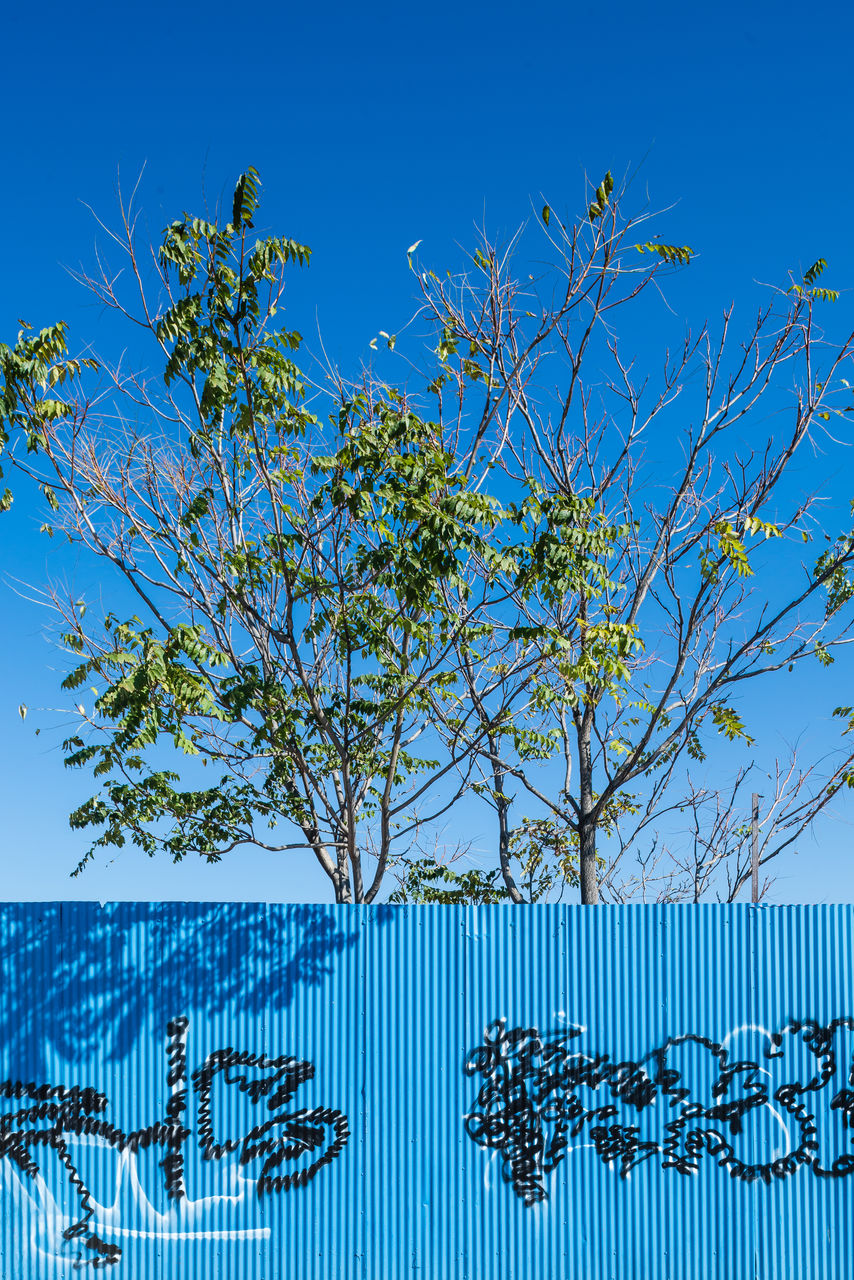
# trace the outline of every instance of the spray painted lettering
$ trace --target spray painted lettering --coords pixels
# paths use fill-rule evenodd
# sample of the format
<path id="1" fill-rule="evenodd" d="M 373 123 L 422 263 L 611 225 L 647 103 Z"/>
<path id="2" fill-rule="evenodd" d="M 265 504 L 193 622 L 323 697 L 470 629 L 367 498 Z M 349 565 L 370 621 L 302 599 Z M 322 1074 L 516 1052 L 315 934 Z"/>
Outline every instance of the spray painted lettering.
<path id="1" fill-rule="evenodd" d="M 198 1144 L 203 1162 L 220 1161 L 230 1157 L 238 1164 L 241 1189 L 251 1184 L 256 1198 L 301 1187 L 340 1154 L 349 1137 L 346 1116 L 327 1107 L 291 1108 L 294 1093 L 315 1075 L 313 1064 L 290 1057 L 271 1058 L 229 1047 L 210 1053 L 188 1079 L 187 1056 L 188 1018 L 178 1016 L 167 1025 L 167 1101 L 163 1118 L 141 1129 L 125 1133 L 107 1118 L 109 1098 L 89 1087 L 7 1081 L 0 1083 L 0 1158 L 9 1158 L 53 1223 L 54 1253 L 64 1244 L 78 1247 L 76 1262 L 101 1267 L 119 1262 L 122 1251 L 115 1238 L 126 1234 L 168 1238 L 179 1224 L 182 1236 L 249 1236 L 268 1233 L 266 1229 L 204 1230 L 205 1214 L 193 1213 L 197 1207 L 210 1211 L 211 1199 L 193 1202 L 188 1196 L 185 1162 L 186 1147 L 193 1135 L 189 1125 L 188 1089 L 194 1096 Z M 120 1207 L 99 1204 L 81 1172 L 81 1158 L 92 1146 L 117 1152 L 122 1167 L 118 1181 L 130 1181 L 145 1223 L 140 1228 L 121 1226 Z M 234 1101 L 248 1102 L 251 1119 L 248 1131 L 226 1136 L 215 1131 L 213 1091 L 224 1088 L 225 1114 L 235 1113 Z M 134 1161 L 149 1149 L 157 1153 L 165 1210 L 155 1210 L 140 1186 Z M 63 1182 L 71 1207 L 61 1210 L 56 1197 Z M 220 1197 L 221 1201 L 241 1199 L 233 1195 Z M 47 1164 L 53 1165 L 53 1178 L 48 1178 Z"/>
<path id="2" fill-rule="evenodd" d="M 465 1074 L 483 1081 L 464 1126 L 471 1139 L 500 1157 L 503 1178 L 527 1206 L 547 1199 L 546 1179 L 572 1149 L 591 1147 L 600 1161 L 626 1177 L 644 1161 L 656 1161 L 662 1169 L 689 1176 L 698 1172 L 704 1157 L 709 1157 L 733 1177 L 747 1183 L 785 1177 L 808 1165 L 819 1178 L 840 1178 L 854 1172 L 854 1018 L 843 1017 L 824 1025 L 811 1021 L 792 1021 L 775 1033 L 752 1025 L 736 1029 L 720 1043 L 691 1033 L 671 1038 L 639 1060 L 613 1061 L 608 1055 L 583 1049 L 582 1028 L 571 1027 L 547 1033 L 494 1021 L 465 1062 Z"/>

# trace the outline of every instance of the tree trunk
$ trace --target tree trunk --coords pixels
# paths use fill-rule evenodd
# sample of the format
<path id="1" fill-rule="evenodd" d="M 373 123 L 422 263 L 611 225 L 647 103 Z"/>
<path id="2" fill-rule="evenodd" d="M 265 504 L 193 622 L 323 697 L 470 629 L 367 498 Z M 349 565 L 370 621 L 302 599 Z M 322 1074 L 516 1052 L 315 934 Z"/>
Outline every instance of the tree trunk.
<path id="1" fill-rule="evenodd" d="M 498 764 L 499 757 L 498 740 L 491 734 L 487 738 L 492 758 L 495 801 L 499 827 L 499 861 L 501 873 L 511 901 L 520 906 L 524 900 L 513 875 L 510 854 L 509 802 L 504 789 L 504 772 Z"/>
<path id="2" fill-rule="evenodd" d="M 581 815 L 578 826 L 580 841 L 580 876 L 581 900 L 583 905 L 596 905 L 599 901 L 598 871 L 596 861 L 596 825 L 593 817 Z"/>
<path id="3" fill-rule="evenodd" d="M 349 876 L 337 869 L 332 878 L 334 888 L 336 904 L 352 904 L 353 898 Z"/>
<path id="4" fill-rule="evenodd" d="M 599 900 L 598 870 L 596 860 L 596 815 L 594 809 L 592 756 L 591 745 L 591 717 L 588 707 L 582 715 L 578 724 L 579 756 L 579 782 L 580 786 L 578 827 L 579 839 L 581 900 L 583 905 L 597 905 Z"/>
<path id="5" fill-rule="evenodd" d="M 332 882 L 335 904 L 351 904 L 353 900 L 351 880 L 348 871 L 346 853 L 342 859 L 340 838 L 335 862 L 330 856 L 327 848 L 322 841 L 317 827 L 303 828 L 309 844 L 322 869 Z"/>
<path id="6" fill-rule="evenodd" d="M 509 824 L 508 819 L 509 805 L 503 797 L 503 791 L 497 803 L 497 809 L 499 821 L 499 860 L 501 873 L 511 901 L 517 905 L 521 905 L 524 900 L 512 873 L 509 838 Z"/>

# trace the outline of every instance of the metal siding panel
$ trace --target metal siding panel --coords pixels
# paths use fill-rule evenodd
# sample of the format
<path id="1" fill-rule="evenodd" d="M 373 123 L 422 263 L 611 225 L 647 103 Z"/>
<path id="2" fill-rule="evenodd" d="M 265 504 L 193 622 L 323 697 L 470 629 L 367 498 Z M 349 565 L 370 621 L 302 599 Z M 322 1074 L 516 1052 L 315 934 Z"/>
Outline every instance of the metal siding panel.
<path id="1" fill-rule="evenodd" d="M 848 907 L 402 908 L 345 909 L 267 904 L 9 904 L 0 908 L 0 1079 L 8 1082 L 0 1099 L 0 1280 L 69 1280 L 98 1256 L 85 1242 L 92 1230 L 123 1254 L 107 1274 L 151 1280 L 227 1275 L 233 1280 L 575 1280 L 819 1279 L 848 1277 L 854 1239 L 854 1101 L 845 1094 L 854 1087 L 854 910 Z M 523 1125 L 546 1146 L 558 1133 L 568 1097 L 588 1109 L 551 1173 L 524 1162 Z M 272 1178 L 321 1162 L 307 1184 L 257 1197 L 255 1178 L 270 1157 Z M 171 1134 L 187 1196 L 169 1201 L 163 1164 Z M 479 1095 L 499 1046 L 514 1090 Z M 208 1080 L 214 1153 L 206 1160 L 199 1142 Z M 486 1030 L 503 1017 L 506 1028 L 536 1028 L 541 1036 L 512 1042 Z M 770 1166 L 766 1177 L 730 1176 L 735 1160 Z M 92 1198 L 92 1220 L 68 1240 L 61 1231 L 85 1218 L 80 1193 Z M 350 1137 L 338 1154 L 333 1144 L 339 1115 L 346 1116 Z M 466 1133 L 467 1118 L 483 1112 L 479 1143 Z M 630 1125 L 642 1146 L 623 1167 Z M 105 1101 L 66 1092 L 74 1085 L 99 1091 Z M 799 1166 L 786 1154 L 814 1140 Z M 504 1150 L 485 1147 L 484 1126 Z M 839 1176 L 817 1176 L 836 1160 Z M 290 1079 L 292 1097 L 273 1096 Z M 522 1189 L 543 1198 L 525 1205 Z M 279 1145 L 251 1154 L 265 1139 Z M 541 1056 L 520 1057 L 534 1043 Z"/>

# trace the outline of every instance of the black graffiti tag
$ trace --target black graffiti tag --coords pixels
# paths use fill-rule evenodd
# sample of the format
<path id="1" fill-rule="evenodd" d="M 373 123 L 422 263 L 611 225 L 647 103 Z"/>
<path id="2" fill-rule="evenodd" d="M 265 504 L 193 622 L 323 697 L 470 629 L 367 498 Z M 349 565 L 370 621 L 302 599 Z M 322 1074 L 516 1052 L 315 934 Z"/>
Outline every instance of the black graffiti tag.
<path id="1" fill-rule="evenodd" d="M 108 1097 L 89 1087 L 7 1081 L 0 1083 L 0 1100 L 20 1104 L 0 1113 L 0 1159 L 7 1156 L 25 1178 L 36 1179 L 46 1150 L 56 1155 L 78 1206 L 74 1222 L 63 1231 L 64 1238 L 81 1246 L 78 1260 L 98 1269 L 120 1261 L 121 1247 L 102 1239 L 92 1225 L 95 1209 L 92 1194 L 81 1175 L 73 1151 L 73 1138 L 90 1137 L 119 1152 L 137 1152 L 150 1148 L 162 1149 L 161 1168 L 167 1199 L 177 1203 L 187 1196 L 184 1165 L 186 1144 L 194 1136 L 187 1126 L 189 1086 L 195 1095 L 198 1120 L 197 1144 L 205 1161 L 216 1161 L 233 1152 L 244 1166 L 260 1158 L 263 1162 L 255 1184 L 258 1197 L 306 1186 L 316 1173 L 340 1154 L 349 1136 L 347 1118 L 332 1108 L 292 1108 L 296 1090 L 314 1077 L 314 1064 L 286 1056 L 272 1058 L 228 1047 L 211 1053 L 188 1080 L 186 1040 L 189 1020 L 182 1016 L 168 1022 L 166 1047 L 168 1100 L 162 1120 L 126 1133 L 107 1119 Z M 214 1081 L 239 1091 L 264 1118 L 239 1137 L 217 1141 L 213 1129 L 211 1092 Z M 304 1158 L 309 1160 L 288 1172 L 288 1165 Z"/>
<path id="2" fill-rule="evenodd" d="M 482 1081 L 465 1123 L 467 1134 L 479 1145 L 500 1154 L 504 1179 L 527 1206 L 547 1199 L 546 1181 L 576 1140 L 594 1148 L 597 1157 L 625 1177 L 643 1161 L 656 1160 L 661 1168 L 685 1175 L 695 1173 L 706 1155 L 740 1181 L 769 1183 L 809 1165 L 816 1177 L 839 1178 L 854 1172 L 854 1078 L 854 1019 L 845 1017 L 824 1025 L 808 1020 L 791 1022 L 773 1034 L 762 1032 L 762 1053 L 750 1058 L 735 1057 L 728 1046 L 691 1033 L 671 1038 L 639 1060 L 614 1061 L 606 1054 L 580 1051 L 578 1027 L 543 1033 L 536 1028 L 508 1027 L 503 1019 L 492 1023 L 465 1062 L 465 1073 Z M 756 1160 L 754 1151 L 756 1124 L 764 1115 L 785 1132 L 787 1151 Z M 817 1118 L 816 1098 L 824 1091 L 825 1112 L 825 1133 Z"/>

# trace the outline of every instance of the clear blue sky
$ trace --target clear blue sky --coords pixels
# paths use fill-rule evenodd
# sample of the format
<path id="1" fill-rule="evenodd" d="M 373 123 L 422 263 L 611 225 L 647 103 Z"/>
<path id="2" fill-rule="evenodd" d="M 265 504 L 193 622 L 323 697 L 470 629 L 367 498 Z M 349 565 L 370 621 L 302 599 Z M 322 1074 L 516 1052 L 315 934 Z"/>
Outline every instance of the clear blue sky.
<path id="1" fill-rule="evenodd" d="M 354 363 L 379 328 L 393 331 L 406 317 L 412 300 L 404 250 L 420 238 L 430 259 L 440 264 L 483 218 L 497 231 L 513 229 L 543 192 L 555 206 L 578 207 L 583 174 L 621 173 L 637 165 L 655 206 L 676 202 L 680 238 L 698 249 L 688 308 L 697 321 L 753 288 L 753 280 L 780 280 L 786 269 L 827 257 L 829 284 L 854 287 L 851 53 L 854 43 L 854 9 L 845 3 L 608 4 L 542 3 L 324 4 L 60 4 L 50 1 L 36 8 L 6 6 L 2 37 L 3 198 L 0 202 L 0 337 L 11 340 L 20 315 L 38 326 L 65 317 L 79 337 L 98 337 L 100 317 L 63 269 L 92 261 L 95 228 L 83 201 L 110 220 L 117 174 L 130 185 L 146 165 L 141 198 L 154 234 L 182 210 L 230 192 L 237 173 L 253 163 L 265 184 L 265 222 L 313 246 L 309 299 L 333 354 Z M 242 855 L 217 867 L 155 863 L 130 852 L 72 882 L 66 876 L 85 846 L 66 826 L 66 811 L 83 798 L 89 779 L 64 772 L 51 717 L 34 709 L 57 704 L 56 657 L 43 637 L 44 611 L 11 589 L 13 578 L 37 585 L 54 566 L 34 505 L 22 500 L 0 526 L 0 782 L 3 810 L 3 896 L 10 898 L 248 898 L 325 896 L 325 884 L 310 872 L 284 877 L 267 856 Z M 777 896 L 811 901 L 854 897 L 852 803 L 793 864 Z M 34 708 L 24 726 L 16 714 L 20 701 Z M 841 689 L 837 701 L 854 701 L 851 689 Z M 853 314 L 851 291 L 839 304 Z"/>

